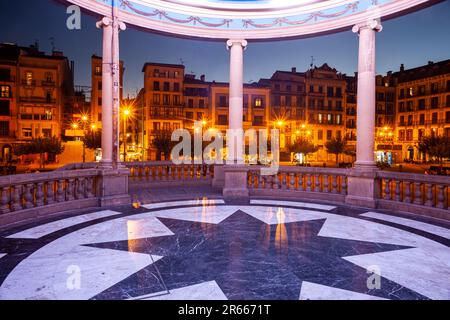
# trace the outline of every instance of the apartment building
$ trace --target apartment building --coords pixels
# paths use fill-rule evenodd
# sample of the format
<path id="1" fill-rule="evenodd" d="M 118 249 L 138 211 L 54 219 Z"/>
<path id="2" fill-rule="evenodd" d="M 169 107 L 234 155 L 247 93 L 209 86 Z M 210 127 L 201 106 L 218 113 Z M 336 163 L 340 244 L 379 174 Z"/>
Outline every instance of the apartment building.
<path id="1" fill-rule="evenodd" d="M 54 51 L 49 55 L 39 51 L 38 45 L 23 47 L 13 44 L 0 44 L 0 137 L 1 159 L 6 160 L 11 156 L 13 144 L 20 143 L 42 136 L 47 137 L 55 136 L 60 137 L 62 133 L 63 113 L 65 109 L 69 108 L 73 100 L 73 65 L 60 51 Z"/>

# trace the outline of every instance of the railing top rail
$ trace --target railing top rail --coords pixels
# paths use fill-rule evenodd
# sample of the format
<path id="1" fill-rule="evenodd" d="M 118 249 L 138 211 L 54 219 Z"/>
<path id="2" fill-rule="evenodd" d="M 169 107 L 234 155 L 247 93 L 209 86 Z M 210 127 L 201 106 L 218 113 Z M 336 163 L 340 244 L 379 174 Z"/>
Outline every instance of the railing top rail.
<path id="1" fill-rule="evenodd" d="M 418 182 L 436 184 L 443 184 L 450 185 L 450 177 L 420 174 L 409 173 L 391 172 L 385 171 L 381 171 L 377 173 L 378 178 L 388 179 L 401 180 L 414 182 Z"/>
<path id="2" fill-rule="evenodd" d="M 334 168 L 312 167 L 290 166 L 280 166 L 278 172 L 283 173 L 298 173 L 317 174 L 340 175 L 348 175 L 349 173 L 349 169 L 341 168 Z M 255 171 L 259 170 L 263 168 L 268 168 L 270 167 L 258 166 L 249 166 L 249 171 Z"/>
<path id="3" fill-rule="evenodd" d="M 35 183 L 61 179 L 80 178 L 97 176 L 99 174 L 99 170 L 95 169 L 86 169 L 82 170 L 55 171 L 43 173 L 23 174 L 6 176 L 0 177 L 0 187 L 5 187 L 20 184 Z"/>

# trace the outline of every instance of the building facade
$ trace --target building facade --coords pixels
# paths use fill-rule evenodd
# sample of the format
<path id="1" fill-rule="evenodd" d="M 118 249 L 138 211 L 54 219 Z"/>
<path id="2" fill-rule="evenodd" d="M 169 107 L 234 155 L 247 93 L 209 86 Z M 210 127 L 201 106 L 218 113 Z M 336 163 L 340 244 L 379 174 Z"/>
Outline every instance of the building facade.
<path id="1" fill-rule="evenodd" d="M 73 65 L 61 52 L 55 51 L 48 55 L 40 51 L 37 45 L 26 47 L 22 47 L 11 44 L 0 44 L 0 139 L 1 157 L 5 162 L 11 155 L 13 144 L 25 142 L 38 137 L 50 137 L 55 136 L 60 138 L 62 134 L 64 118 L 64 110 L 70 108 L 73 98 Z"/>

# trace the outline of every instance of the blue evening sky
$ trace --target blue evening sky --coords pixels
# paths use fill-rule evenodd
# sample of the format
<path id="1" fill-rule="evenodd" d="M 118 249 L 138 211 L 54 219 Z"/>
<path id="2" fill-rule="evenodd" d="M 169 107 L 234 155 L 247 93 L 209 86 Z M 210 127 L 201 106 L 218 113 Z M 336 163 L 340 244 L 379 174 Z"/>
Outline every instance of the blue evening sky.
<path id="1" fill-rule="evenodd" d="M 69 31 L 66 27 L 66 8 L 52 0 L 41 0 L 37 1 L 23 0 L 6 1 L 2 0 L 0 4 L 0 42 L 11 42 L 26 46 L 38 41 L 41 49 L 49 52 L 52 48 L 50 38 L 54 38 L 54 46 L 76 63 L 76 85 L 90 85 L 90 58 L 92 54 L 101 55 L 101 31 L 95 28 L 96 17 L 82 14 L 82 29 L 78 31 Z M 146 62 L 178 63 L 184 61 L 188 73 L 192 72 L 198 75 L 205 74 L 208 80 L 228 81 L 228 53 L 223 42 L 209 42 L 167 37 L 130 28 L 121 34 L 121 57 L 125 62 L 125 93 L 132 95 L 143 86 L 142 66 Z M 410 68 L 426 64 L 429 60 L 438 61 L 450 58 L 450 0 L 448 0 L 424 10 L 383 23 L 384 31 L 378 34 L 377 49 L 377 73 L 398 70 L 401 63 Z M 256 81 L 262 77 L 270 77 L 275 70 L 290 70 L 294 65 L 300 72 L 307 69 L 313 55 L 317 66 L 326 63 L 344 73 L 353 74 L 357 68 L 358 37 L 350 31 L 335 34 L 307 39 L 259 43 L 250 43 L 245 55 L 245 81 Z"/>

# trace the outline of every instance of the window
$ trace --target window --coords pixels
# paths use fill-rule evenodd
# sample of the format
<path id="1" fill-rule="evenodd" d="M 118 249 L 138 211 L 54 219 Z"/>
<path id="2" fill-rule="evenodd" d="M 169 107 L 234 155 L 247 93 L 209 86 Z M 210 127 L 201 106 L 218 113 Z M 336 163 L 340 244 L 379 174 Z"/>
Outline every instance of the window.
<path id="1" fill-rule="evenodd" d="M 319 86 L 318 91 L 319 93 L 323 93 L 323 86 Z"/>
<path id="2" fill-rule="evenodd" d="M 437 93 L 439 89 L 439 83 L 432 83 L 431 88 L 431 92 L 433 93 Z"/>
<path id="3" fill-rule="evenodd" d="M 159 69 L 154 69 L 153 76 L 155 77 L 159 77 L 160 73 Z"/>
<path id="4" fill-rule="evenodd" d="M 318 140 L 322 141 L 323 139 L 323 130 L 318 130 Z"/>
<path id="5" fill-rule="evenodd" d="M 31 138 L 32 136 L 32 129 L 30 128 L 22 128 L 22 136 L 25 138 Z"/>
<path id="6" fill-rule="evenodd" d="M 434 113 L 432 113 L 432 124 L 437 124 L 438 122 L 438 113 L 436 112 Z"/>
<path id="7" fill-rule="evenodd" d="M 170 103 L 170 96 L 166 94 L 164 94 L 163 97 L 163 105 L 169 105 Z"/>
<path id="8" fill-rule="evenodd" d="M 438 108 L 439 104 L 439 97 L 432 97 L 431 102 L 431 108 Z"/>
<path id="9" fill-rule="evenodd" d="M 450 95 L 447 95 L 446 100 L 446 107 L 450 107 Z"/>
<path id="10" fill-rule="evenodd" d="M 190 108 L 194 108 L 194 100 L 192 99 L 188 99 L 188 107 Z"/>
<path id="11" fill-rule="evenodd" d="M 98 101 L 97 102 L 98 106 L 102 106 L 102 98 L 100 97 L 98 97 Z"/>
<path id="12" fill-rule="evenodd" d="M 292 92 L 292 86 L 290 85 L 286 85 L 286 91 L 290 92 L 291 90 Z"/>
<path id="13" fill-rule="evenodd" d="M 339 101 L 336 101 L 336 111 L 342 111 L 343 109 L 342 105 L 342 101 L 341 100 L 337 100 Z"/>
<path id="14" fill-rule="evenodd" d="M 332 124 L 333 122 L 333 115 L 332 114 L 328 114 L 327 117 L 327 122 L 328 124 Z"/>
<path id="15" fill-rule="evenodd" d="M 164 85 L 163 90 L 166 91 L 170 91 L 170 83 L 168 82 L 164 82 L 163 87 Z"/>
<path id="16" fill-rule="evenodd" d="M 173 96 L 174 100 L 174 105 L 175 105 L 179 106 L 181 103 L 181 97 L 179 95 L 175 95 Z"/>
<path id="17" fill-rule="evenodd" d="M 180 84 L 178 83 L 174 83 L 174 85 L 173 89 L 175 92 L 179 92 L 180 90 Z"/>
<path id="18" fill-rule="evenodd" d="M 178 71 L 175 71 L 174 74 L 174 78 L 178 78 L 180 74 Z"/>
<path id="19" fill-rule="evenodd" d="M 153 84 L 153 90 L 156 91 L 160 91 L 160 83 L 157 81 L 156 80 Z"/>
<path id="20" fill-rule="evenodd" d="M 52 129 L 42 129 L 42 133 L 43 137 L 48 138 L 52 137 Z"/>
<path id="21" fill-rule="evenodd" d="M 102 81 L 99 81 L 97 86 L 99 91 L 103 90 L 102 89 Z"/>
<path id="22" fill-rule="evenodd" d="M 336 97 L 340 98 L 341 96 L 342 98 L 342 88 L 338 87 L 337 89 L 336 87 Z"/>
<path id="23" fill-rule="evenodd" d="M 47 103 L 51 103 L 52 101 L 52 96 L 51 92 L 47 92 L 46 95 L 46 101 Z"/>
<path id="24" fill-rule="evenodd" d="M 0 69 L 0 81 L 9 81 L 11 80 L 10 69 Z"/>
<path id="25" fill-rule="evenodd" d="M 160 131 L 161 127 L 160 123 L 158 122 L 154 122 L 153 125 L 153 131 Z"/>
<path id="26" fill-rule="evenodd" d="M 412 129 L 408 129 L 406 133 L 406 137 L 407 141 L 412 141 L 413 139 L 413 131 Z"/>
<path id="27" fill-rule="evenodd" d="M 327 130 L 327 139 L 329 142 L 332 138 L 332 131 L 331 130 Z"/>
<path id="28" fill-rule="evenodd" d="M 201 112 L 197 112 L 197 121 L 202 121 L 203 119 L 203 113 Z"/>
<path id="29" fill-rule="evenodd" d="M 342 133 L 339 129 L 337 132 L 336 130 L 336 138 L 338 139 L 342 139 Z"/>
<path id="30" fill-rule="evenodd" d="M 0 136 L 5 137 L 9 136 L 9 121 L 0 121 Z"/>
<path id="31" fill-rule="evenodd" d="M 285 99 L 285 105 L 290 107 L 291 105 L 292 107 L 292 100 L 291 96 L 286 96 Z"/>
<path id="32" fill-rule="evenodd" d="M 0 115 L 3 116 L 10 116 L 10 101 L 8 100 L 0 100 Z"/>
<path id="33" fill-rule="evenodd" d="M 310 85 L 310 92 L 313 93 L 314 91 L 314 85 Z"/>
<path id="34" fill-rule="evenodd" d="M 154 94 L 153 97 L 153 104 L 158 105 L 160 104 L 160 94 Z"/>
<path id="35" fill-rule="evenodd" d="M 275 84 L 275 89 L 276 91 L 280 91 L 281 89 L 280 84 Z"/>
<path id="36" fill-rule="evenodd" d="M 194 113 L 192 112 L 186 112 L 186 118 L 192 120 L 193 120 L 194 116 Z"/>
<path id="37" fill-rule="evenodd" d="M 178 123 L 173 123 L 173 129 L 176 130 L 180 129 L 180 124 Z"/>
<path id="38" fill-rule="evenodd" d="M 254 116 L 253 125 L 258 126 L 262 126 L 263 124 L 263 116 Z"/>
<path id="39" fill-rule="evenodd" d="M 404 102 L 400 102 L 399 107 L 399 112 L 405 112 L 405 103 Z"/>
<path id="40" fill-rule="evenodd" d="M 418 139 L 421 140 L 424 135 L 424 131 L 426 130 L 422 129 L 419 129 L 418 132 Z"/>
<path id="41" fill-rule="evenodd" d="M 204 108 L 205 106 L 205 100 L 204 99 L 200 99 L 199 102 L 199 108 Z"/>
<path id="42" fill-rule="evenodd" d="M 228 119 L 227 115 L 219 115 L 218 118 L 218 124 L 221 125 L 228 125 Z"/>
<path id="43" fill-rule="evenodd" d="M 25 79 L 26 77 L 26 85 L 31 86 L 33 83 L 33 73 L 31 72 L 26 72 Z"/>
<path id="44" fill-rule="evenodd" d="M 408 90 L 408 95 L 409 97 L 413 97 L 414 95 L 414 88 L 410 87 Z"/>
<path id="45" fill-rule="evenodd" d="M 227 97 L 225 96 L 220 96 L 219 99 L 219 107 L 227 107 Z"/>
<path id="46" fill-rule="evenodd" d="M 450 122 L 450 111 L 447 111 L 446 114 L 446 123 L 449 124 Z"/>
<path id="47" fill-rule="evenodd" d="M 336 123 L 337 125 L 341 125 L 342 123 L 342 115 L 338 114 L 336 116 Z"/>
<path id="48" fill-rule="evenodd" d="M 280 96 L 274 96 L 274 106 L 278 106 L 278 108 L 281 104 Z"/>
<path id="49" fill-rule="evenodd" d="M 421 99 L 419 100 L 418 109 L 421 110 L 425 110 L 425 99 Z"/>
<path id="50" fill-rule="evenodd" d="M 321 124 L 323 123 L 323 114 L 318 114 L 318 123 Z"/>
<path id="51" fill-rule="evenodd" d="M 10 86 L 2 85 L 4 86 L 0 86 L 0 97 L 3 98 L 9 98 L 11 97 Z"/>
<path id="52" fill-rule="evenodd" d="M 422 125 L 426 124 L 425 123 L 425 114 L 420 114 L 419 120 L 419 124 Z"/>
<path id="53" fill-rule="evenodd" d="M 166 131 L 170 131 L 171 125 L 170 127 L 170 123 L 166 122 L 164 122 L 163 125 L 163 130 Z"/>
<path id="54" fill-rule="evenodd" d="M 405 139 L 405 131 L 403 130 L 399 130 L 399 135 L 398 140 L 400 141 L 404 141 Z"/>
<path id="55" fill-rule="evenodd" d="M 408 115 L 408 123 L 409 127 L 411 125 L 413 125 L 413 116 L 412 115 Z"/>
<path id="56" fill-rule="evenodd" d="M 96 66 L 95 69 L 95 75 L 100 75 L 102 74 L 102 70 L 101 66 Z"/>
<path id="57" fill-rule="evenodd" d="M 410 111 L 414 111 L 414 102 L 412 101 L 408 101 L 407 104 L 407 111 L 412 112 Z"/>
<path id="58" fill-rule="evenodd" d="M 404 126 L 405 124 L 405 118 L 406 117 L 402 116 L 400 118 L 400 126 Z"/>
<path id="59" fill-rule="evenodd" d="M 256 98 L 254 104 L 254 106 L 258 108 L 263 106 L 263 102 L 261 98 Z"/>
<path id="60" fill-rule="evenodd" d="M 327 96 L 329 97 L 333 97 L 334 95 L 334 87 L 328 87 L 327 90 Z"/>

